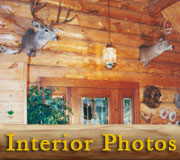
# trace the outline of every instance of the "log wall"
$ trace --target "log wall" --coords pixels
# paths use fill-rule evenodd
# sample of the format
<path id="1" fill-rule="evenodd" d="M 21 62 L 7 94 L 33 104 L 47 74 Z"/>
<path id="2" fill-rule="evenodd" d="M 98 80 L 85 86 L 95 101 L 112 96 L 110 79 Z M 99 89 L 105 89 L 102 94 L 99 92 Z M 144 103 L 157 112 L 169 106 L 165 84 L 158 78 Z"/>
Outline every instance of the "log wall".
<path id="1" fill-rule="evenodd" d="M 106 44 L 108 35 L 107 14 L 107 0 L 102 1 L 100 0 L 93 1 L 87 0 L 62 0 L 62 15 L 60 19 L 64 19 L 68 7 L 72 9 L 70 17 L 75 16 L 77 17 L 71 22 L 57 27 L 63 29 L 63 33 L 57 35 L 61 38 L 56 42 L 49 42 L 43 49 L 41 55 L 34 58 L 29 58 L 27 73 L 27 79 L 28 85 L 35 84 L 39 84 L 39 77 L 55 77 L 76 78 L 100 80 L 108 80 L 138 82 L 140 82 L 141 104 L 141 110 L 147 112 L 153 112 L 154 116 L 151 123 L 167 123 L 168 121 L 162 121 L 159 117 L 159 110 L 163 107 L 167 107 L 169 111 L 175 110 L 180 114 L 174 103 L 174 96 L 180 86 L 180 37 L 178 33 L 175 33 L 166 37 L 176 48 L 171 52 L 166 52 L 152 61 L 145 69 L 138 60 L 139 54 L 139 46 L 143 44 L 146 45 L 152 45 L 159 39 L 158 30 L 158 26 L 164 18 L 160 16 L 153 18 L 148 13 L 147 5 L 148 0 L 130 0 L 126 1 L 122 0 L 111 0 L 110 3 L 111 39 L 117 50 L 117 65 L 111 70 L 106 69 L 102 61 L 102 49 Z M 11 45 L 17 48 L 20 44 L 20 40 L 25 31 L 31 26 L 32 17 L 30 13 L 28 0 L 1 0 L 0 22 L 0 43 Z M 151 85 L 159 87 L 162 93 L 162 102 L 160 108 L 151 110 L 142 103 L 143 92 L 145 87 Z M 49 24 L 51 20 L 56 20 L 57 9 L 59 0 L 49 0 L 47 7 L 43 8 L 37 15 Z M 1 84 L 9 82 L 7 80 Z M 20 55 L 24 55 L 24 53 L 20 53 Z M 141 123 L 145 123 L 143 119 Z"/>
<path id="2" fill-rule="evenodd" d="M 22 124 L 26 123 L 26 116 L 23 116 L 26 114 L 26 110 L 27 102 L 26 104 L 27 84 L 27 77 L 26 79 L 27 73 L 27 57 L 21 56 L 19 56 L 20 61 L 16 59 L 17 57 L 18 56 L 11 57 L 6 55 L 4 56 L 1 55 L 0 58 L 0 124 Z M 8 111 L 12 110 L 11 109 L 15 112 L 12 116 L 12 117 L 8 115 Z M 12 59 L 13 57 L 14 61 Z"/>

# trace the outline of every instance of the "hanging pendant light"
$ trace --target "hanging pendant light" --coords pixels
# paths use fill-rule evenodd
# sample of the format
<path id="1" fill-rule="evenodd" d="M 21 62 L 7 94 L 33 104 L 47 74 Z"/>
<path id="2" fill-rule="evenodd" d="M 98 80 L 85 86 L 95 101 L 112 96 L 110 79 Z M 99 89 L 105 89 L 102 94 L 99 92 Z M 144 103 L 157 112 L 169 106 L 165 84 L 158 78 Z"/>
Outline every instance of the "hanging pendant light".
<path id="1" fill-rule="evenodd" d="M 114 67 L 116 63 L 116 49 L 112 44 L 110 40 L 110 17 L 109 19 L 110 15 L 110 0 L 108 0 L 108 41 L 106 45 L 103 50 L 103 61 L 108 69 L 110 69 Z"/>

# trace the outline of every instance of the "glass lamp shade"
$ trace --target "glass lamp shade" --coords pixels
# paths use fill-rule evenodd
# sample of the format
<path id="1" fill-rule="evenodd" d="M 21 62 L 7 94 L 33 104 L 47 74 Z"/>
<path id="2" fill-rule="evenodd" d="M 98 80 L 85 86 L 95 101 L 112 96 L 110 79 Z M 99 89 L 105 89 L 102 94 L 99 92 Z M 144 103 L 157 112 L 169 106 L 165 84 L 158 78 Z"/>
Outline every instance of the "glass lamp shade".
<path id="1" fill-rule="evenodd" d="M 112 42 L 108 42 L 104 49 L 103 50 L 103 60 L 107 68 L 110 69 L 114 67 L 116 63 L 116 48 L 113 47 L 111 43 Z"/>

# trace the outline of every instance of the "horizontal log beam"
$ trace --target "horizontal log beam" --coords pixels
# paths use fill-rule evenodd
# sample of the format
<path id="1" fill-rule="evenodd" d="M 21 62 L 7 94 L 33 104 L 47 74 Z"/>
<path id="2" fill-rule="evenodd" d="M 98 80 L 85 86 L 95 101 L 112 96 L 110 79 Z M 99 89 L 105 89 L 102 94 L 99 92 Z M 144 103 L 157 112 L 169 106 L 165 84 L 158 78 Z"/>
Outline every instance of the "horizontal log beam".
<path id="1" fill-rule="evenodd" d="M 4 62 L 0 61 L 0 79 L 3 80 L 20 80 L 22 81 L 24 79 L 23 74 L 23 63 L 9 62 Z M 1 55 L 0 57 L 1 59 Z"/>
<path id="2" fill-rule="evenodd" d="M 149 85 L 152 85 L 163 88 L 179 88 L 180 86 L 180 78 L 175 76 L 171 76 L 161 75 L 162 76 L 157 75 L 144 73 L 130 72 L 107 70 L 97 70 L 81 68 L 73 67 L 59 67 L 41 66 L 29 65 L 28 68 L 29 72 L 29 76 L 28 83 L 39 83 L 40 81 L 39 77 L 49 77 L 70 78 L 77 78 L 86 79 L 101 80 L 122 81 L 139 82 L 141 87 Z"/>
<path id="3" fill-rule="evenodd" d="M 175 3 L 179 1 L 180 0 L 154 0 L 150 1 L 150 2 L 148 6 L 148 9 L 151 16 L 157 16 L 160 12 L 161 14 L 161 10 L 162 12 L 165 8 L 169 7 Z"/>
<path id="4" fill-rule="evenodd" d="M 96 15 L 101 16 L 107 16 L 108 10 L 106 5 L 101 5 L 97 3 L 87 2 L 75 0 L 76 1 L 72 0 L 65 1 L 66 0 L 62 1 L 62 5 L 67 8 L 67 7 L 72 9 L 78 12 L 82 12 L 84 13 Z M 134 21 L 132 22 L 138 22 L 146 24 L 157 25 L 157 24 L 159 21 L 158 19 L 154 19 L 148 15 L 132 11 L 126 10 L 128 9 L 123 9 L 115 7 L 110 7 L 110 17 L 118 19 Z M 14 11 L 12 12 L 16 13 L 17 9 L 14 9 L 15 6 L 19 8 L 26 4 L 29 5 L 29 1 L 25 0 L 14 0 L 12 3 L 10 0 L 6 0 L 6 2 L 3 2 L 3 5 L 8 5 L 12 4 L 14 6 L 13 9 Z M 50 0 L 52 1 L 48 1 L 48 3 L 54 6 L 57 6 L 58 8 L 58 0 Z M 18 3 L 22 4 L 18 7 Z M 26 13 L 29 9 L 29 7 L 27 11 L 26 9 Z M 15 3 L 17 4 L 14 4 Z"/>
<path id="5" fill-rule="evenodd" d="M 56 54 L 52 57 L 52 53 L 44 53 L 40 55 L 42 56 L 31 58 L 30 64 L 37 65 L 59 66 L 62 67 L 74 67 L 91 69 L 102 70 L 106 70 L 106 69 L 102 60 L 102 56 L 96 56 L 90 55 L 92 56 L 86 55 L 78 55 L 74 53 L 70 53 L 66 52 L 68 53 L 62 53 Z M 137 60 L 121 58 L 117 58 L 117 65 L 112 69 L 115 71 L 125 71 L 145 73 L 156 74 L 167 75 L 180 76 L 180 72 L 179 67 L 180 69 L 180 64 L 161 63 L 151 62 L 148 67 L 144 68 L 142 64 Z"/>

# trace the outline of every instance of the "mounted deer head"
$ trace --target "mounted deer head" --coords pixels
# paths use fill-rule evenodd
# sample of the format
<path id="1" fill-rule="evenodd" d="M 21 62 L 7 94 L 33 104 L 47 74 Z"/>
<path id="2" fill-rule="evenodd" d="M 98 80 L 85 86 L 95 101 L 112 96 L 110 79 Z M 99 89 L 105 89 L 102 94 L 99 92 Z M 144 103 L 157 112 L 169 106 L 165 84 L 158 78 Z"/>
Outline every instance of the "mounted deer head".
<path id="1" fill-rule="evenodd" d="M 173 28 L 174 27 L 167 28 L 167 22 L 166 20 L 163 26 L 163 27 L 162 29 L 160 24 L 159 31 L 160 39 L 158 41 L 155 45 L 148 47 L 150 46 L 143 46 L 145 45 L 140 46 L 140 54 L 139 59 L 142 64 L 143 62 L 143 66 L 146 67 L 149 63 L 151 60 L 160 55 L 165 51 L 169 51 L 173 50 L 173 45 L 169 44 L 167 40 L 165 40 L 165 36 L 169 34 L 172 34 Z"/>
<path id="2" fill-rule="evenodd" d="M 21 51 L 18 49 L 14 49 L 10 47 L 8 47 L 4 45 L 0 45 L 0 54 L 4 54 L 8 55 L 9 54 L 10 55 L 19 53 Z"/>
<path id="3" fill-rule="evenodd" d="M 31 0 L 30 3 L 31 13 L 33 17 L 34 20 L 32 21 L 33 29 L 31 28 L 28 29 L 22 38 L 21 43 L 21 47 L 23 52 L 24 52 L 29 56 L 31 57 L 36 56 L 37 53 L 40 53 L 40 49 L 49 41 L 57 41 L 58 39 L 58 35 L 57 37 L 56 32 L 61 32 L 61 29 L 52 28 L 54 27 L 54 25 L 67 23 L 73 20 L 75 18 L 68 19 L 70 11 L 69 9 L 68 11 L 65 20 L 61 22 L 59 22 L 59 18 L 61 10 L 61 5 L 59 1 L 59 4 L 56 22 L 51 21 L 50 27 L 42 22 L 36 15 L 37 11 L 38 11 L 43 8 L 46 4 L 47 3 L 39 3 L 39 0 Z"/>

